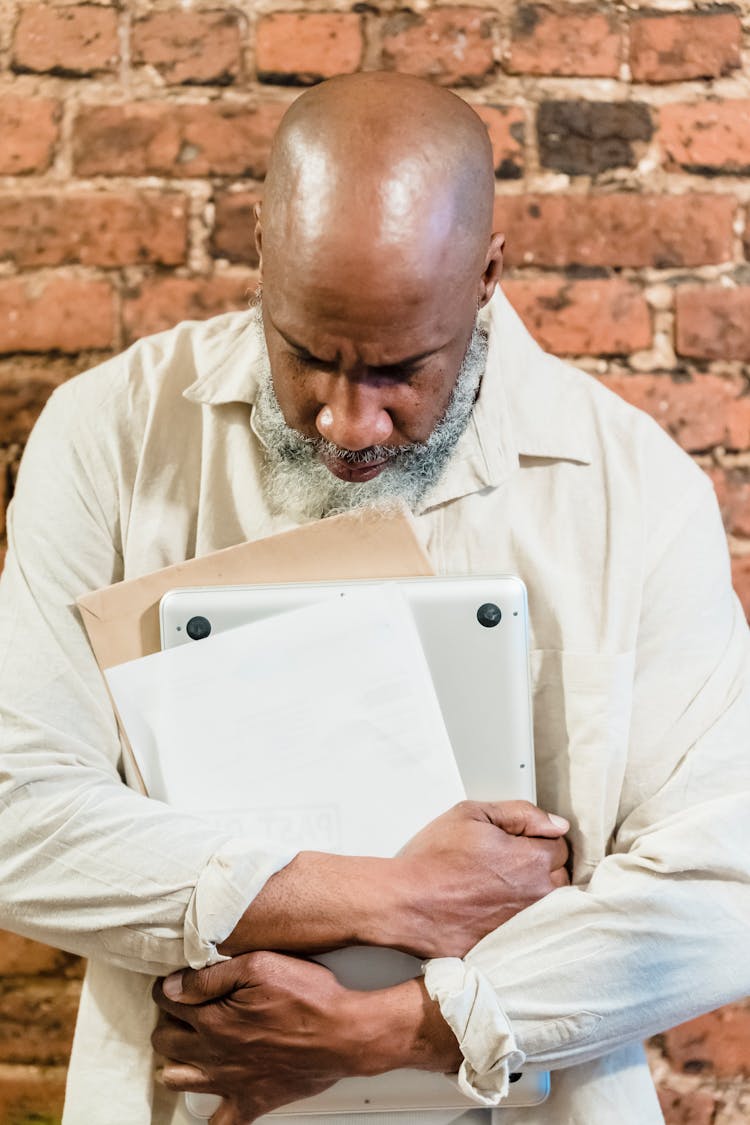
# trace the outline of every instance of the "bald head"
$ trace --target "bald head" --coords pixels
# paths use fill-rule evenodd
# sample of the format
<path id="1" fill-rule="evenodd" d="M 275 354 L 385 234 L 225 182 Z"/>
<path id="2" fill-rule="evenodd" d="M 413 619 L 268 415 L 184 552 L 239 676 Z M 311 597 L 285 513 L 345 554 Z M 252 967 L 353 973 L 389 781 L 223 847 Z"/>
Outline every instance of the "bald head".
<path id="1" fill-rule="evenodd" d="M 279 260 L 293 253 L 297 269 L 323 271 L 320 284 L 330 284 L 333 270 L 340 279 L 354 270 L 391 271 L 401 284 L 422 284 L 431 276 L 459 279 L 461 275 L 482 270 L 490 241 L 494 184 L 492 154 L 486 128 L 474 111 L 456 95 L 411 76 L 377 72 L 338 77 L 311 89 L 295 101 L 283 119 L 273 145 L 264 194 L 262 236 L 265 278 Z"/>
<path id="2" fill-rule="evenodd" d="M 455 441 L 469 418 L 481 373 L 482 358 L 470 363 L 479 310 L 491 299 L 501 272 L 503 239 L 491 229 L 494 183 L 491 150 L 485 126 L 469 106 L 449 92 L 412 77 L 387 73 L 369 73 L 332 79 L 304 94 L 289 108 L 275 138 L 257 232 L 263 285 L 260 308 L 275 398 L 283 423 L 319 454 L 318 439 L 325 439 L 325 470 L 347 484 L 374 481 L 399 450 L 416 449 L 415 471 L 423 485 L 428 476 L 424 457 L 428 441 L 444 433 L 456 402 L 465 402 L 458 426 L 448 426 Z M 352 457 L 366 459 L 353 468 Z"/>

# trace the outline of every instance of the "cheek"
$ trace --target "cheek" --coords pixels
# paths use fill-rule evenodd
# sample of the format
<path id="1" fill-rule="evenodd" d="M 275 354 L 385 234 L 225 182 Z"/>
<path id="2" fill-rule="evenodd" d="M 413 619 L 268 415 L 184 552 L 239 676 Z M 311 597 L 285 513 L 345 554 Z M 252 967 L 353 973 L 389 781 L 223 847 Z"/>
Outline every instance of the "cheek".
<path id="1" fill-rule="evenodd" d="M 272 363 L 272 373 L 273 385 L 276 398 L 288 425 L 304 433 L 310 429 L 309 421 L 315 417 L 315 395 L 310 380 L 302 377 L 293 365 L 280 359 Z"/>
<path id="2" fill-rule="evenodd" d="M 412 395 L 411 412 L 412 428 L 420 432 L 410 440 L 423 441 L 427 439 L 445 414 L 457 376 L 452 371 L 440 370 L 431 372 L 428 377 L 418 379 L 411 389 Z"/>

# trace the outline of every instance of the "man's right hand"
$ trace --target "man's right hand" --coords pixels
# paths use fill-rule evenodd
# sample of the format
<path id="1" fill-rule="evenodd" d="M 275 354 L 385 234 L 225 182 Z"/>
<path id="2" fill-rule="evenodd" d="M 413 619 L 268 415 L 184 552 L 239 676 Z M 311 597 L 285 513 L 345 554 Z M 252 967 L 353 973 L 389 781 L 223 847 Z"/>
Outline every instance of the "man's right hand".
<path id="1" fill-rule="evenodd" d="M 527 906 L 569 881 L 564 865 L 569 852 L 563 837 L 569 826 L 561 817 L 553 821 L 548 814 L 526 801 L 462 802 L 427 825 L 392 859 L 342 856 L 302 851 L 288 865 L 269 879 L 218 951 L 230 955 L 265 949 L 309 955 L 353 944 L 390 946 L 421 957 L 462 956 L 480 939 Z"/>
<path id="2" fill-rule="evenodd" d="M 420 957 L 462 956 L 482 938 L 517 913 L 569 881 L 565 866 L 569 851 L 563 836 L 570 826 L 564 818 L 552 817 L 527 801 L 486 802 L 464 801 L 433 821 L 408 842 L 396 858 L 397 882 L 408 899 L 404 909 L 395 911 L 393 918 L 414 928 L 412 934 L 400 934 L 393 944 Z"/>

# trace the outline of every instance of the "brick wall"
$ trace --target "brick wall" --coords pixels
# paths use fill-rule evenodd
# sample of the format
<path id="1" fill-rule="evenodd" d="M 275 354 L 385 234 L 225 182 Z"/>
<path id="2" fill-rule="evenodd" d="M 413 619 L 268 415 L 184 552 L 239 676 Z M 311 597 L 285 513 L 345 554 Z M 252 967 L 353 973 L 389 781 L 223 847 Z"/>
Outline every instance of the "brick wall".
<path id="1" fill-rule="evenodd" d="M 653 414 L 714 479 L 730 540 L 737 588 L 750 612 L 750 76 L 750 3 L 693 5 L 677 0 L 542 3 L 486 0 L 442 4 L 279 0 L 154 0 L 69 4 L 0 0 L 0 472 L 6 502 L 26 435 L 52 387 L 140 336 L 182 320 L 243 306 L 257 266 L 251 243 L 250 206 L 260 195 L 270 139 L 281 114 L 303 85 L 338 73 L 383 67 L 416 73 L 455 88 L 482 113 L 495 151 L 498 226 L 509 235 L 506 292 L 544 347 L 571 358 L 626 398 Z M 0 1125 L 57 1121 L 81 970 L 76 958 L 0 934 Z M 750 1119 L 750 1008 L 739 1003 L 654 1039 L 649 1051 L 669 1123 L 732 1125 Z"/>

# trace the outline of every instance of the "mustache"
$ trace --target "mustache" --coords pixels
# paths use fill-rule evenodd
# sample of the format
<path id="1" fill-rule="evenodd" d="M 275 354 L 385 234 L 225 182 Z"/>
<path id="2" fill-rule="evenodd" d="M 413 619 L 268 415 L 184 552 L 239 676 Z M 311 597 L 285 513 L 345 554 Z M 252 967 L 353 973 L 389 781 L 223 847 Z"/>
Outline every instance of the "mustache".
<path id="1" fill-rule="evenodd" d="M 397 446 L 374 445 L 361 450 L 352 450 L 343 448 L 325 439 L 307 439 L 313 452 L 323 459 L 335 459 L 349 465 L 365 465 L 386 460 L 391 461 L 396 458 L 419 448 L 419 443 L 413 443 Z"/>

